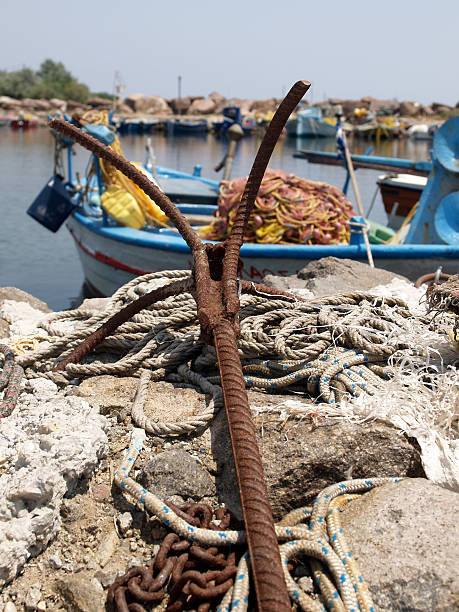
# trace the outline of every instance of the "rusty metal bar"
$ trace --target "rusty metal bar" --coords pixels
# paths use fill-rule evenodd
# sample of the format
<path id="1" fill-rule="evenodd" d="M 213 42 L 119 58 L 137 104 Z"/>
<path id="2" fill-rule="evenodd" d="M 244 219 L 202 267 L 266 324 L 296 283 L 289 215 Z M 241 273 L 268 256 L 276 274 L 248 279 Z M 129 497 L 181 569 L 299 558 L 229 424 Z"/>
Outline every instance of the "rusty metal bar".
<path id="1" fill-rule="evenodd" d="M 131 164 L 93 138 L 61 120 L 52 120 L 49 125 L 98 155 L 120 170 L 154 200 L 174 223 L 191 250 L 194 258 L 194 293 L 203 340 L 215 344 L 220 372 L 227 416 L 238 480 L 259 610 L 266 612 L 288 612 L 291 608 L 284 578 L 264 474 L 237 349 L 237 337 L 239 326 L 237 318 L 239 308 L 237 272 L 240 264 L 239 253 L 250 212 L 271 154 L 288 117 L 311 84 L 303 80 L 294 85 L 277 111 L 269 127 L 253 165 L 238 211 L 231 235 L 226 243 L 205 247 L 185 218 L 165 195 Z M 140 309 L 138 300 L 107 321 L 104 330 L 98 330 L 63 361 L 57 368 L 64 369 L 66 363 L 77 361 L 109 333 Z"/>

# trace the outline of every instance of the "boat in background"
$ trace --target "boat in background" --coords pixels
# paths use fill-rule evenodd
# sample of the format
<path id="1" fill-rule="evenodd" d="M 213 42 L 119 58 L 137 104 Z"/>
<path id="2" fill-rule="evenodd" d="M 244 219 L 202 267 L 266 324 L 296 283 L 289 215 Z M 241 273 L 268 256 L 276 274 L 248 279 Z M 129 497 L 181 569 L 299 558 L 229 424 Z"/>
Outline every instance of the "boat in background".
<path id="1" fill-rule="evenodd" d="M 427 177 L 409 174 L 399 173 L 391 173 L 379 176 L 377 182 L 383 203 L 383 205 L 388 217 L 388 225 L 392 228 L 398 230 L 419 200 L 427 183 Z"/>
<path id="2" fill-rule="evenodd" d="M 51 215 L 65 197 L 72 204 L 59 223 L 67 219 L 67 226 L 75 242 L 88 285 L 94 294 L 107 296 L 136 276 L 155 271 L 192 268 L 191 250 L 175 228 L 143 226 L 139 229 L 120 225 L 99 207 L 92 212 L 81 198 L 81 192 L 73 182 L 69 172 L 66 196 L 60 195 L 52 209 Z M 445 123 L 435 136 L 432 169 L 413 218 L 389 244 L 371 244 L 371 252 L 376 266 L 406 276 L 412 280 L 441 267 L 444 273 L 455 274 L 459 268 L 459 117 Z M 243 264 L 242 275 L 245 279 L 261 281 L 266 274 L 285 276 L 296 273 L 311 261 L 330 256 L 367 261 L 364 231 L 367 222 L 361 217 L 355 217 L 350 221 L 351 237 L 350 244 L 309 245 L 305 244 L 243 244 L 240 253 Z M 190 215 L 196 225 L 205 224 L 215 209 L 215 204 L 198 204 L 191 202 L 191 196 L 184 193 L 178 207 L 184 214 Z M 37 218 L 47 206 L 41 194 L 27 211 Z M 189 175 L 184 180 L 198 180 L 217 190 L 218 183 Z M 158 179 L 161 183 L 160 173 L 157 168 Z"/>
<path id="3" fill-rule="evenodd" d="M 14 118 L 11 114 L 0 114 L 0 127 L 5 126 L 9 126 L 11 122 Z"/>
<path id="4" fill-rule="evenodd" d="M 229 107 L 224 107 L 222 113 L 223 117 L 222 121 L 213 122 L 212 126 L 217 136 L 221 137 L 224 136 L 229 127 L 235 124 L 239 124 L 246 135 L 250 135 L 256 124 L 255 119 L 247 117 L 248 118 L 243 118 L 241 112 L 240 107 L 236 106 L 227 106 Z"/>
<path id="5" fill-rule="evenodd" d="M 289 136 L 304 137 L 336 137 L 336 119 L 324 117 L 321 108 L 317 107 L 307 107 L 298 111 L 296 118 L 289 119 L 286 124 L 286 131 Z"/>
<path id="6" fill-rule="evenodd" d="M 351 157 L 354 168 L 362 168 L 387 171 L 387 173 L 378 177 L 377 183 L 383 202 L 384 208 L 388 216 L 388 225 L 395 230 L 399 229 L 407 216 L 418 201 L 427 182 L 427 178 L 433 167 L 430 161 L 415 161 L 399 158 L 389 158 L 366 155 L 353 155 Z M 345 166 L 344 160 L 338 153 L 334 153 L 303 150 L 298 150 L 293 157 L 305 159 L 311 163 Z"/>
<path id="7" fill-rule="evenodd" d="M 36 128 L 38 124 L 37 119 L 32 115 L 28 113 L 22 114 L 24 113 L 20 112 L 17 117 L 12 119 L 9 124 L 13 129 L 25 129 Z"/>
<path id="8" fill-rule="evenodd" d="M 205 119 L 175 118 L 166 122 L 167 132 L 171 134 L 189 135 L 204 134 L 208 131 L 208 121 Z"/>
<path id="9" fill-rule="evenodd" d="M 115 122 L 116 129 L 118 133 L 123 134 L 147 134 L 156 128 L 162 125 L 159 119 L 136 118 L 125 118 Z"/>

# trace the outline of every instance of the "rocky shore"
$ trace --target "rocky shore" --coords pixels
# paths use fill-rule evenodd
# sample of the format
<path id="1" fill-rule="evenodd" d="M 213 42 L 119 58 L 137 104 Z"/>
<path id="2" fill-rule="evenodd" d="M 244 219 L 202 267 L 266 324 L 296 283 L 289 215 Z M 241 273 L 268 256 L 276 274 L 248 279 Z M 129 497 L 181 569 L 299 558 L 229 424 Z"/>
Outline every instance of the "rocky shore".
<path id="1" fill-rule="evenodd" d="M 137 375 L 89 375 L 64 385 L 39 375 L 40 363 L 29 365 L 16 408 L 10 416 L 0 420 L 0 612 L 45 611 L 103 612 L 109 585 L 130 567 L 149 564 L 166 532 L 163 526 L 137 502 L 114 484 L 114 474 L 125 454 L 135 422 L 131 410 L 139 379 Z M 340 404 L 341 415 L 302 390 L 269 392 L 259 389 L 248 392 L 274 516 L 277 522 L 291 510 L 307 505 L 328 485 L 353 479 L 396 475 L 403 480 L 377 487 L 350 504 L 341 517 L 344 534 L 374 600 L 376 610 L 447 611 L 459 606 L 458 553 L 454 543 L 459 535 L 456 515 L 458 483 L 434 470 L 448 455 L 457 474 L 454 440 L 458 424 L 452 417 L 447 441 L 439 420 L 430 433 L 445 445 L 436 446 L 426 429 L 425 415 L 439 408 L 432 398 L 423 417 L 423 397 L 393 380 L 378 393 Z M 206 503 L 215 508 L 223 503 L 239 520 L 242 516 L 225 414 L 222 409 L 211 422 L 187 435 L 149 435 L 133 471 L 136 481 L 165 501 Z M 312 300 L 325 295 L 361 291 L 369 295 L 402 298 L 409 306 L 415 336 L 439 354 L 445 367 L 457 359 L 445 330 L 452 324 L 448 317 L 433 328 L 425 316 L 424 291 L 401 278 L 356 262 L 326 258 L 289 279 L 267 278 L 268 285 Z M 70 334 L 92 316 L 101 316 L 110 299 L 88 299 L 69 317 L 51 314 L 46 304 L 16 288 L 0 287 L 0 344 L 12 346 L 19 358 Z M 159 423 L 181 422 L 201 414 L 210 400 L 197 386 L 169 380 L 150 381 L 144 411 L 149 420 Z M 429 375 L 434 397 L 454 412 L 458 388 L 446 386 L 446 378 L 435 378 L 433 368 Z M 419 411 L 407 412 L 406 392 Z M 97 359 L 110 364 L 114 357 L 101 355 Z M 390 394 L 393 408 L 382 410 Z"/>
<path id="2" fill-rule="evenodd" d="M 121 120 L 140 118 L 163 121 L 175 115 L 179 115 L 194 118 L 206 118 L 210 121 L 221 120 L 223 107 L 235 105 L 240 108 L 242 116 L 246 119 L 262 120 L 266 117 L 270 118 L 280 103 L 281 99 L 273 98 L 260 100 L 233 98 L 229 99 L 217 92 L 212 92 L 207 97 L 199 96 L 187 96 L 180 98 L 164 98 L 158 95 L 146 96 L 139 93 L 112 102 L 104 98 L 96 97 L 91 98 L 84 104 L 70 100 L 50 99 L 26 99 L 20 100 L 0 95 L 0 113 L 8 113 L 15 118 L 21 113 L 28 113 L 45 126 L 47 116 L 58 111 L 69 114 L 85 112 L 89 110 L 115 110 L 116 116 Z M 340 105 L 346 120 L 356 124 L 361 123 L 361 116 L 370 111 L 377 117 L 385 117 L 390 116 L 402 119 L 408 124 L 420 121 L 427 122 L 443 120 L 456 113 L 459 106 L 459 101 L 455 107 L 438 102 L 426 106 L 414 101 L 380 100 L 367 96 L 358 100 L 334 99 L 325 100 L 313 105 L 328 110 Z M 305 105 L 310 103 L 305 98 Z"/>

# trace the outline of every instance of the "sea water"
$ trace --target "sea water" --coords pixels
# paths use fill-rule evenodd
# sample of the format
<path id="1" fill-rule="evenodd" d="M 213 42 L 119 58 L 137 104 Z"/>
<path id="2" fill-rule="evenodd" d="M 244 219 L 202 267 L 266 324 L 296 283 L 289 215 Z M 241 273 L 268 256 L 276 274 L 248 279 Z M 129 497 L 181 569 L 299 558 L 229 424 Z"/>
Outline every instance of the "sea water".
<path id="1" fill-rule="evenodd" d="M 81 301 L 84 281 L 82 270 L 74 243 L 64 224 L 57 233 L 53 233 L 40 225 L 26 214 L 26 210 L 54 172 L 54 141 L 48 129 L 14 130 L 8 127 L 0 127 L 0 287 L 9 286 L 17 287 L 47 302 L 52 310 L 68 309 Z M 202 167 L 202 176 L 215 180 L 222 179 L 222 171 L 217 173 L 214 169 L 226 153 L 227 143 L 212 135 L 172 137 L 162 133 L 154 133 L 150 135 L 157 164 L 192 173 L 196 163 Z M 347 175 L 342 167 L 310 164 L 305 160 L 294 158 L 293 153 L 298 149 L 309 149 L 336 152 L 334 139 L 297 139 L 288 137 L 280 140 L 274 150 L 269 167 L 283 170 L 308 179 L 326 182 L 342 189 Z M 429 160 L 429 143 L 406 140 L 384 141 L 377 145 L 367 141 L 358 140 L 349 143 L 354 154 L 362 154 L 373 144 L 373 154 L 389 157 L 402 157 L 417 160 Z M 356 173 L 363 206 L 366 212 L 376 192 L 376 197 L 370 218 L 378 223 L 386 223 L 386 217 L 375 181 L 382 172 L 364 169 Z M 259 137 L 247 136 L 239 143 L 233 166 L 232 177 L 246 176 L 249 172 L 260 143 Z M 128 136 L 120 136 L 123 153 L 129 160 L 144 162 L 146 155 L 147 136 Z M 84 174 L 90 156 L 86 151 L 77 146 L 72 161 L 73 168 Z M 356 207 L 351 186 L 347 194 Z"/>

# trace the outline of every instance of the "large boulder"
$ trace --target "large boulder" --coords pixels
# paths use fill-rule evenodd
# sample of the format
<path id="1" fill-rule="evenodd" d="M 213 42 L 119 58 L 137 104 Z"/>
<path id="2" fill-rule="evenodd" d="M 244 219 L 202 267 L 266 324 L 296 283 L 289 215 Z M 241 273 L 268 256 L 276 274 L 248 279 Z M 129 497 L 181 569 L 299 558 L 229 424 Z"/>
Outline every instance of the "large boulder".
<path id="1" fill-rule="evenodd" d="M 167 115 L 172 113 L 172 109 L 167 103 L 165 99 L 159 96 L 156 95 L 145 98 L 145 112 L 152 114 L 158 114 Z"/>
<path id="2" fill-rule="evenodd" d="M 211 92 L 208 97 L 214 101 L 218 108 L 226 106 L 226 97 L 223 95 L 217 92 Z"/>
<path id="3" fill-rule="evenodd" d="M 368 290 L 376 286 L 390 283 L 394 278 L 407 279 L 400 275 L 378 268 L 374 268 L 362 262 L 343 258 L 328 257 L 312 261 L 296 275 L 281 277 L 269 275 L 264 278 L 264 283 L 274 288 L 282 290 L 297 289 L 306 289 L 310 291 L 316 296 L 329 295 L 335 293 L 342 293 Z"/>
<path id="4" fill-rule="evenodd" d="M 51 110 L 51 105 L 48 100 L 36 99 L 32 99 L 26 98 L 22 100 L 22 108 L 32 111 L 41 111 L 45 112 Z"/>
<path id="5" fill-rule="evenodd" d="M 93 96 L 87 100 L 87 105 L 91 107 L 92 108 L 106 110 L 111 109 L 113 105 L 112 101 L 108 99 L 96 96 Z"/>
<path id="6" fill-rule="evenodd" d="M 172 109 L 175 114 L 187 114 L 189 109 L 191 105 L 191 97 L 183 97 L 181 98 L 173 98 L 168 100 L 168 104 Z"/>
<path id="7" fill-rule="evenodd" d="M 380 423 L 358 424 L 343 421 L 331 422 L 320 419 L 320 426 L 313 426 L 307 416 L 304 421 L 292 422 L 284 428 L 280 436 L 279 424 L 260 416 L 255 419 L 257 436 L 274 517 L 276 521 L 293 509 L 308 505 L 322 489 L 334 483 L 354 478 L 401 475 L 406 476 L 424 476 L 418 451 L 394 427 Z M 235 486 L 236 475 L 226 418 L 221 412 L 211 427 L 212 447 L 213 456 L 217 466 L 217 489 L 220 499 L 239 519 L 242 515 L 238 491 Z M 265 406 L 274 405 L 278 399 L 266 396 Z M 314 416 L 314 405 L 310 403 L 310 413 Z M 254 396 L 249 393 L 249 401 Z M 304 406 L 306 415 L 307 401 Z"/>
<path id="8" fill-rule="evenodd" d="M 130 97 L 125 98 L 124 103 L 128 106 L 135 112 L 145 112 L 146 105 L 146 101 L 144 95 L 139 93 L 137 93 L 129 96 Z"/>
<path id="9" fill-rule="evenodd" d="M 57 98 L 53 98 L 49 100 L 49 102 L 53 110 L 54 109 L 58 110 L 64 113 L 67 109 L 67 104 L 65 100 L 62 100 Z"/>
<path id="10" fill-rule="evenodd" d="M 422 106 L 420 103 L 411 101 L 404 101 L 400 103 L 399 112 L 400 116 L 413 117 L 417 116 L 422 113 Z"/>
<path id="11" fill-rule="evenodd" d="M 83 112 L 90 109 L 90 106 L 86 104 L 83 104 L 79 102 L 72 100 L 67 100 L 67 111 L 69 112 L 73 112 L 77 110 L 81 112 Z"/>
<path id="12" fill-rule="evenodd" d="M 362 106 L 368 104 L 371 111 L 378 115 L 391 115 L 395 114 L 399 112 L 400 104 L 397 100 L 381 100 L 368 96 L 361 98 Z"/>
<path id="13" fill-rule="evenodd" d="M 431 104 L 431 108 L 434 113 L 440 113 L 438 114 L 446 113 L 450 113 L 453 109 L 453 107 L 442 103 L 435 102 Z"/>
<path id="14" fill-rule="evenodd" d="M 374 489 L 349 505 L 342 515 L 342 525 L 349 548 L 359 565 L 364 579 L 372 595 L 376 610 L 386 610 L 418 612 L 445 612 L 459 608 L 459 549 L 457 545 L 459 538 L 459 524 L 457 520 L 458 494 L 433 484 L 423 479 L 409 479 Z"/>
<path id="15" fill-rule="evenodd" d="M 0 107 L 6 109 L 17 109 L 21 107 L 21 101 L 10 97 L 8 96 L 0 96 Z"/>
<path id="16" fill-rule="evenodd" d="M 261 100 L 257 100 L 253 101 L 250 107 L 250 111 L 261 113 L 265 113 L 271 111 L 275 111 L 277 107 L 277 101 L 274 97 L 269 99 Z"/>
<path id="17" fill-rule="evenodd" d="M 188 110 L 188 114 L 195 115 L 201 115 L 210 114 L 214 113 L 216 109 L 216 105 L 215 101 L 210 98 L 203 99 L 198 99 L 193 101 L 190 106 Z"/>

